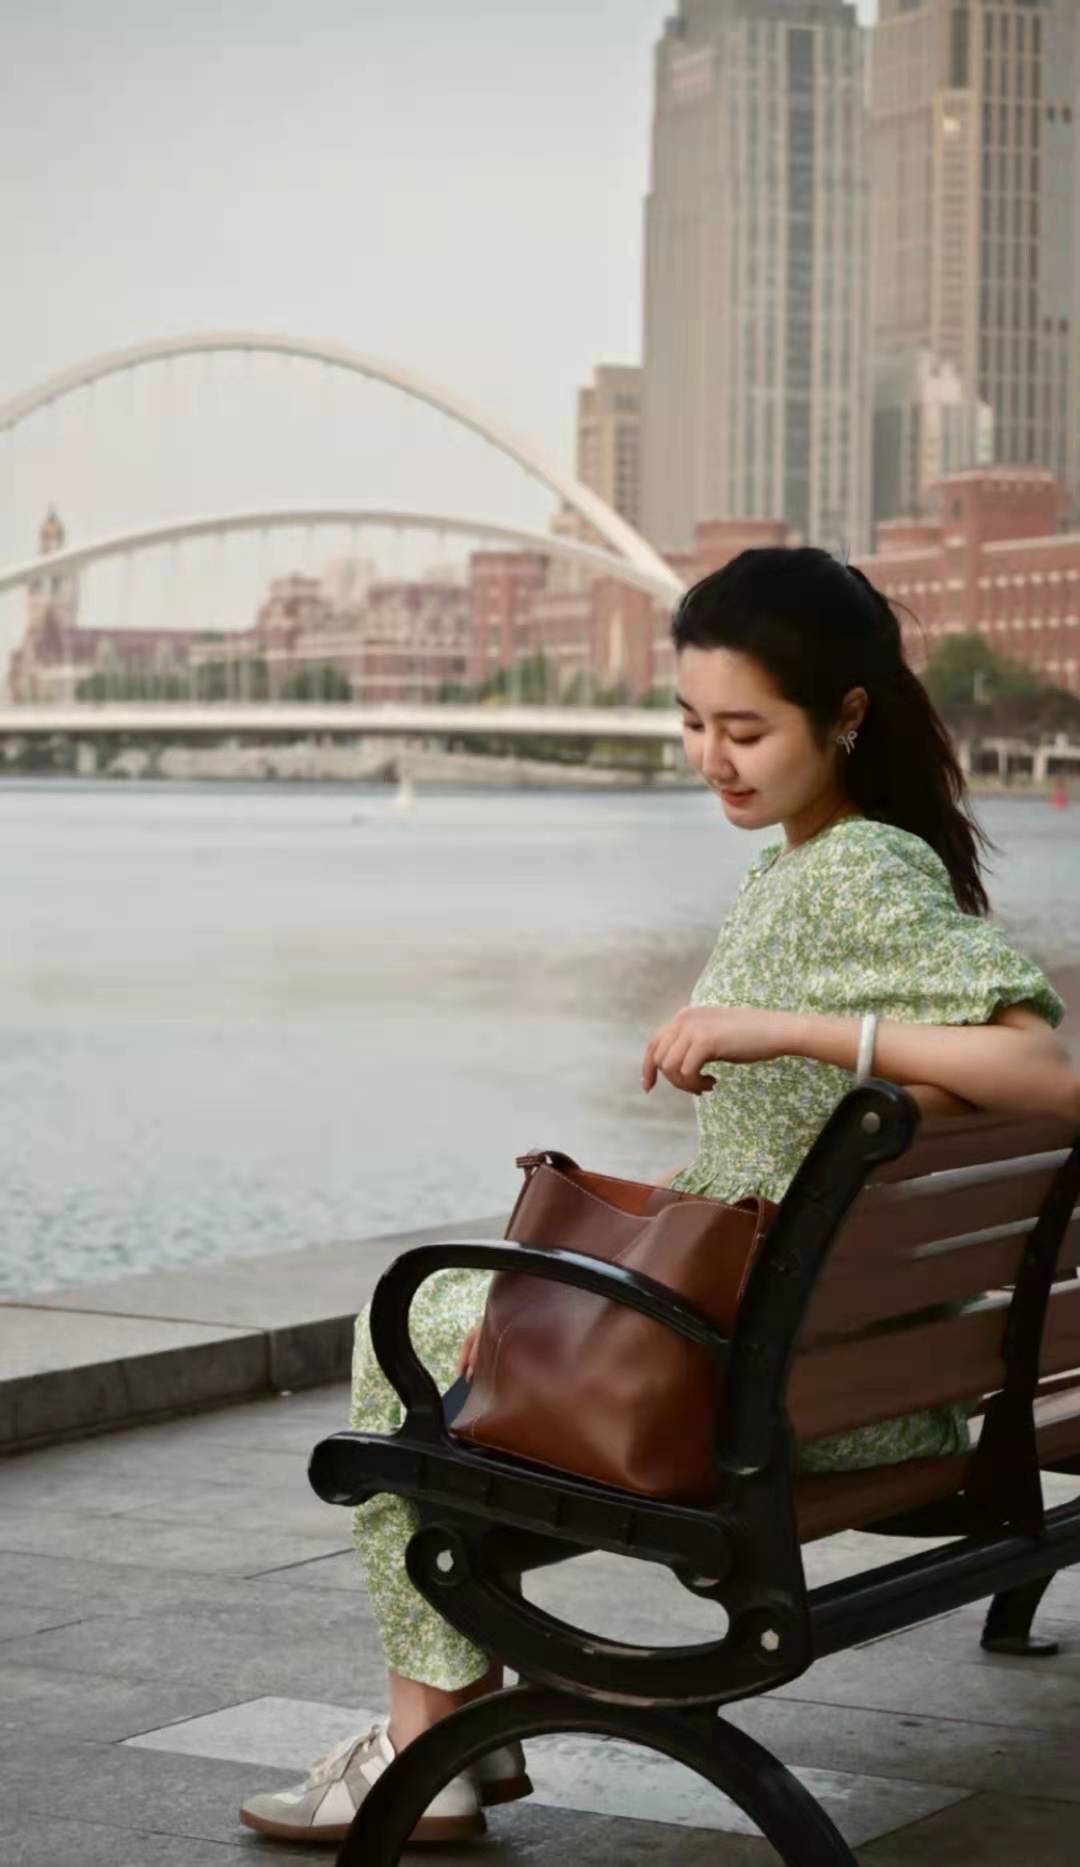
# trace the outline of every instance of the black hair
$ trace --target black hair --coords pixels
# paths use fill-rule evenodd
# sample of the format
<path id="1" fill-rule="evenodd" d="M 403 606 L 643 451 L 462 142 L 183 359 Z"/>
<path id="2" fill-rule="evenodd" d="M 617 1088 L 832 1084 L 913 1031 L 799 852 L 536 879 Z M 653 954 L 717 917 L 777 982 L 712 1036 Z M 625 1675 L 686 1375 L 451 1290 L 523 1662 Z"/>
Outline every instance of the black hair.
<path id="1" fill-rule="evenodd" d="M 968 914 L 985 915 L 989 905 L 981 872 L 983 851 L 992 846 L 972 815 L 965 780 L 947 730 L 921 681 L 906 661 L 899 622 L 888 600 L 860 571 L 813 547 L 751 548 L 692 587 L 680 601 L 671 628 L 676 650 L 725 648 L 748 655 L 770 676 L 782 698 L 807 712 L 814 735 L 822 747 L 838 725 L 845 696 L 856 687 L 865 688 L 870 701 L 852 753 L 845 757 L 842 777 L 848 798 L 865 817 L 893 824 L 922 838 L 939 856 L 947 869 L 958 905 Z"/>

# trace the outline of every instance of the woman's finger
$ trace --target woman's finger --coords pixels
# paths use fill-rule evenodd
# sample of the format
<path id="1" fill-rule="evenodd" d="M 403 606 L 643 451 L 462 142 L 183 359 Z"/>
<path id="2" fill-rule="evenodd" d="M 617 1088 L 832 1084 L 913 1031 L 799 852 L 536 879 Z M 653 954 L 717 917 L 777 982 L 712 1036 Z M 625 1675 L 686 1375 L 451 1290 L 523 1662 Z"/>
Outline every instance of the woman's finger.
<path id="1" fill-rule="evenodd" d="M 675 1060 L 677 1069 L 680 1087 L 690 1093 L 700 1093 L 701 1087 L 700 1073 L 695 1059 L 700 1049 L 700 1043 L 690 1033 L 678 1046 Z"/>
<path id="2" fill-rule="evenodd" d="M 658 1067 L 656 1056 L 657 1039 L 655 1036 L 647 1045 L 644 1055 L 642 1065 L 642 1086 L 646 1092 L 651 1091 L 657 1081 Z"/>

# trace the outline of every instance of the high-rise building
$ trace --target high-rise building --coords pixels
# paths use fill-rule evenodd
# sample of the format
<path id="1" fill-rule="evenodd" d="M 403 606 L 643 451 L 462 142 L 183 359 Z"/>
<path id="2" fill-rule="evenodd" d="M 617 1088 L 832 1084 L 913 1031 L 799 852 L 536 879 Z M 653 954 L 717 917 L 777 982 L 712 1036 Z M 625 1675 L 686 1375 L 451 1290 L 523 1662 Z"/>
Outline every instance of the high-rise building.
<path id="1" fill-rule="evenodd" d="M 681 0 L 657 47 L 651 191 L 646 206 L 642 530 L 660 550 L 685 551 L 699 521 L 782 517 L 809 541 L 842 550 L 863 548 L 869 533 L 869 214 L 864 95 L 866 34 L 845 0 Z"/>
<path id="2" fill-rule="evenodd" d="M 1046 468 L 1072 489 L 1072 504 L 1080 495 L 1080 163 L 1076 122 L 1080 68 L 1080 0 L 881 0 L 873 40 L 871 98 L 875 235 L 874 346 L 879 356 L 920 345 L 958 372 L 966 399 L 987 402 L 993 411 L 997 461 Z"/>
<path id="3" fill-rule="evenodd" d="M 881 353 L 875 360 L 872 475 L 875 522 L 920 512 L 928 503 L 931 488 L 944 477 L 971 467 L 989 465 L 994 459 L 994 421 L 989 405 L 969 396 L 954 365 L 938 361 L 930 350 L 917 347 Z"/>
<path id="4" fill-rule="evenodd" d="M 595 368 L 593 384 L 579 390 L 577 418 L 577 477 L 598 494 L 635 529 L 641 524 L 641 412 L 642 370 L 636 365 L 599 365 Z"/>

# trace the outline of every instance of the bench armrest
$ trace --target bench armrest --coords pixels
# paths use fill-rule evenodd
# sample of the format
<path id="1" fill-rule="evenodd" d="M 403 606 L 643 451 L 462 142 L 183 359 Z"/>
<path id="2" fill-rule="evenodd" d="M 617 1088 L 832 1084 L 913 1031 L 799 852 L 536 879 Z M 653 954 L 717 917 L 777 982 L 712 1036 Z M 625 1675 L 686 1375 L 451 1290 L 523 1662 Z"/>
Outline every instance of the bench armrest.
<path id="1" fill-rule="evenodd" d="M 380 1366 L 407 1409 L 409 1430 L 434 1439 L 445 1439 L 441 1397 L 435 1383 L 418 1358 L 409 1333 L 409 1308 L 419 1286 L 440 1269 L 469 1268 L 490 1272 L 507 1271 L 547 1278 L 626 1305 L 709 1351 L 721 1369 L 726 1368 L 730 1342 L 703 1311 L 675 1295 L 667 1286 L 644 1274 L 576 1252 L 508 1241 L 445 1241 L 417 1247 L 403 1254 L 381 1277 L 372 1300 L 370 1322 L 373 1347 Z"/>

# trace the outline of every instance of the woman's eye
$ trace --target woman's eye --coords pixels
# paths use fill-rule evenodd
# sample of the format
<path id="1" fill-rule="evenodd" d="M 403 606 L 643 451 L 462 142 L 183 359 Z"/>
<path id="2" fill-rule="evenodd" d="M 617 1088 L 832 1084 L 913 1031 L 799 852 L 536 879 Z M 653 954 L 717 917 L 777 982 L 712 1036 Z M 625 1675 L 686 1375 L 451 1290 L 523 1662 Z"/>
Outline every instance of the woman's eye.
<path id="1" fill-rule="evenodd" d="M 750 746 L 759 742 L 763 735 L 755 735 L 750 737 L 737 739 L 732 737 L 732 743 L 741 746 Z"/>
<path id="2" fill-rule="evenodd" d="M 688 731 L 699 732 L 702 730 L 701 722 L 684 716 L 682 723 L 683 729 Z"/>

